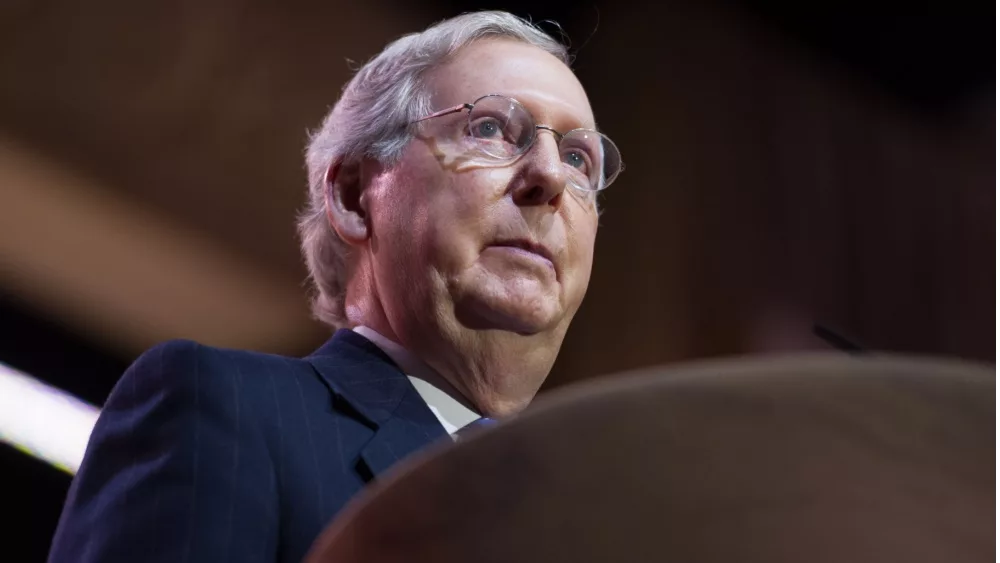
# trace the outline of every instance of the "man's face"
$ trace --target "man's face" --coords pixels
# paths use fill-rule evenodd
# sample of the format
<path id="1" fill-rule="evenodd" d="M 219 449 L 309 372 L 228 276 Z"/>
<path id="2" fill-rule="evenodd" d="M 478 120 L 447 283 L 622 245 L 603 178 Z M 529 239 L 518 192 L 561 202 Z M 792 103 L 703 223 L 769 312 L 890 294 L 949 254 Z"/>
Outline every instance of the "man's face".
<path id="1" fill-rule="evenodd" d="M 380 170 L 364 192 L 371 226 L 371 250 L 376 288 L 390 324 L 418 322 L 437 326 L 453 324 L 472 329 L 495 329 L 527 335 L 553 333 L 557 346 L 586 293 L 591 270 L 598 217 L 593 196 L 569 186 L 555 136 L 542 130 L 528 152 L 511 164 L 488 164 L 461 158 L 461 137 L 468 134 L 468 112 L 464 111 L 419 123 L 419 131 L 396 166 Z M 482 40 L 469 46 L 427 78 L 435 110 L 475 101 L 486 94 L 500 94 L 516 99 L 530 111 L 536 122 L 562 132 L 596 126 L 585 91 L 571 71 L 561 61 L 534 46 L 507 40 Z"/>

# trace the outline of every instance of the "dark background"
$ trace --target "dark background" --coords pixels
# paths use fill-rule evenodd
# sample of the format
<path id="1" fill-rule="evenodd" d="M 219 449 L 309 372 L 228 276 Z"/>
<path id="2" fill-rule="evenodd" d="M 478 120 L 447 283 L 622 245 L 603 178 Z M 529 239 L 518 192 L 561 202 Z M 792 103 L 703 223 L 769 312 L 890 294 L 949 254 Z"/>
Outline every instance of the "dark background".
<path id="1" fill-rule="evenodd" d="M 293 218 L 305 194 L 301 155 L 306 129 L 315 127 L 349 76 L 347 59 L 363 62 L 390 39 L 462 11 L 493 7 L 560 22 L 578 53 L 576 66 L 603 128 L 622 148 L 628 170 L 607 194 L 591 288 L 546 388 L 642 366 L 702 357 L 815 349 L 828 346 L 811 334 L 813 322 L 822 322 L 875 350 L 994 360 L 995 198 L 994 11 L 988 3 L 714 2 L 463 2 L 269 3 L 245 0 L 136 4 L 115 0 L 83 4 L 53 0 L 6 3 L 0 12 L 0 202 L 0 360 L 99 406 L 128 363 L 155 341 L 182 336 L 213 344 L 303 355 L 326 339 L 326 331 L 307 317 Z M 3 445 L 0 471 L 7 488 L 5 543 L 19 561 L 43 561 L 70 477 Z"/>

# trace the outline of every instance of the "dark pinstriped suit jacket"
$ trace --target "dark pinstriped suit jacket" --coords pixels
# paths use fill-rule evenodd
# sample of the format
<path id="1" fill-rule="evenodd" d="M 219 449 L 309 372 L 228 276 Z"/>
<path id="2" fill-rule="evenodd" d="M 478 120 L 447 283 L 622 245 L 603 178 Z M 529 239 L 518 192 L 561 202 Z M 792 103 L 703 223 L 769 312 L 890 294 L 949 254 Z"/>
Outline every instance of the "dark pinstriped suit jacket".
<path id="1" fill-rule="evenodd" d="M 319 533 L 366 482 L 419 448 L 448 435 L 402 372 L 375 345 L 353 331 L 341 330 L 313 355 L 300 359 L 207 347 L 188 341 L 171 341 L 147 351 L 130 367 L 112 392 L 92 434 L 82 466 L 72 483 L 49 556 L 49 562 L 122 563 L 155 562 L 300 562 Z"/>

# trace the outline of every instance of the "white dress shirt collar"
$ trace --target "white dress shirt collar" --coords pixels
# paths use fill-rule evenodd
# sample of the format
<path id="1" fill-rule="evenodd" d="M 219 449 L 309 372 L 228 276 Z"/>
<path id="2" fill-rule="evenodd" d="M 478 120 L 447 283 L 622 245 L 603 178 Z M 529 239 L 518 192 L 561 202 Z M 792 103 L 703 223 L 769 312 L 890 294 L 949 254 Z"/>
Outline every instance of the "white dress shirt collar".
<path id="1" fill-rule="evenodd" d="M 450 435 L 481 417 L 468 403 L 463 397 L 425 363 L 397 343 L 366 326 L 358 326 L 352 329 L 380 348 L 405 374 L 417 392 Z"/>

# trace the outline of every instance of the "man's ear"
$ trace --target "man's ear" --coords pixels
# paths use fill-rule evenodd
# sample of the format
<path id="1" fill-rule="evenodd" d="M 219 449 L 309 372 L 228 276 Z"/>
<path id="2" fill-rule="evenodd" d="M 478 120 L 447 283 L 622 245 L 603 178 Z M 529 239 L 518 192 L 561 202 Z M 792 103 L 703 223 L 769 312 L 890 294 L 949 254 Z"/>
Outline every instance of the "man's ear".
<path id="1" fill-rule="evenodd" d="M 338 159 L 328 168 L 325 179 L 327 217 L 331 226 L 344 241 L 352 245 L 359 245 L 369 238 L 370 231 L 366 206 L 362 197 L 363 191 L 360 161 L 345 161 Z"/>

